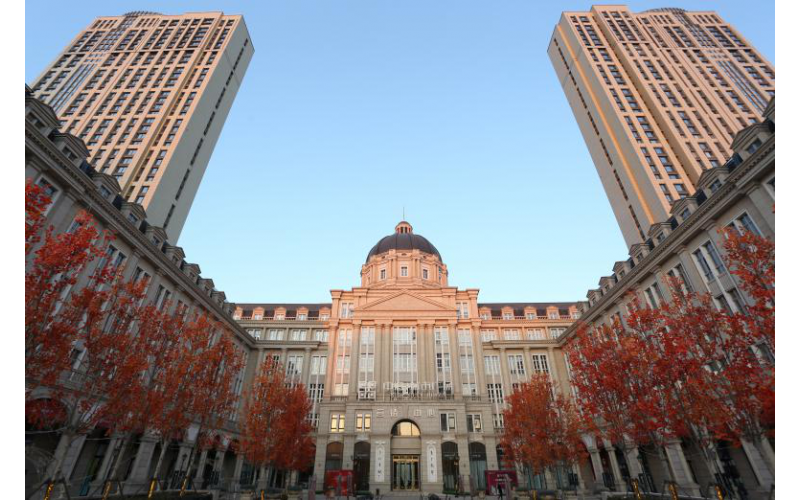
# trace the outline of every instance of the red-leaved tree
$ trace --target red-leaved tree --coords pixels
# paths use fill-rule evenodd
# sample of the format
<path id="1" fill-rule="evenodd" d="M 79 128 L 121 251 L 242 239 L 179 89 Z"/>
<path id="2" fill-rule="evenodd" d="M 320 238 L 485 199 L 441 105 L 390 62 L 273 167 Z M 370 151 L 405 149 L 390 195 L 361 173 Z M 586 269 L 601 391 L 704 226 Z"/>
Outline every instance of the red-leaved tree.
<path id="1" fill-rule="evenodd" d="M 529 467 L 532 472 L 539 474 L 548 469 L 561 468 L 569 468 L 585 455 L 584 446 L 581 440 L 583 429 L 582 420 L 572 400 L 556 389 L 546 374 L 534 374 L 530 380 L 522 385 L 510 395 L 507 408 L 504 412 L 505 429 L 502 437 L 501 444 L 509 459 Z"/>

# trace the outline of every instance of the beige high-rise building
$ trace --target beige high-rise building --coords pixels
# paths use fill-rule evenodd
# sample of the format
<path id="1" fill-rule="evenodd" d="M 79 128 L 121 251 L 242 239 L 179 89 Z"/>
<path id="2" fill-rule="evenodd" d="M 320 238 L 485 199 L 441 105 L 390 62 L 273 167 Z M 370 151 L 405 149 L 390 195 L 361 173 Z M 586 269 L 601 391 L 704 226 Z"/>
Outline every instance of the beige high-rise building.
<path id="1" fill-rule="evenodd" d="M 775 90 L 774 67 L 733 27 L 712 11 L 692 12 L 671 8 L 634 13 L 622 5 L 592 6 L 590 12 L 564 12 L 553 33 L 548 53 L 583 135 L 628 246 L 646 241 L 650 225 L 670 219 L 671 204 L 693 193 L 704 170 L 724 164 L 733 153 L 730 146 L 736 132 L 759 120 Z"/>
<path id="2" fill-rule="evenodd" d="M 96 170 L 114 176 L 125 200 L 143 205 L 150 223 L 163 227 L 172 243 L 178 239 L 220 133 L 254 51 L 243 17 L 214 11 L 171 15 L 137 11 L 118 16 L 99 17 L 77 35 L 32 85 L 35 96 L 53 108 L 61 121 L 62 130 L 82 138 L 90 151 L 90 163 Z"/>

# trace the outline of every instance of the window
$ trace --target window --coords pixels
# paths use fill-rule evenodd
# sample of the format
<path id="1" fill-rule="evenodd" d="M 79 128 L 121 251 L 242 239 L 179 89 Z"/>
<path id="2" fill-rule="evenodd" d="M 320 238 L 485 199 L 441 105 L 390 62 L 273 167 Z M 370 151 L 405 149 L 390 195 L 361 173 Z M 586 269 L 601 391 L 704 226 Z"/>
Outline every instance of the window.
<path id="1" fill-rule="evenodd" d="M 482 432 L 482 425 L 481 414 L 467 414 L 467 428 L 468 432 L 473 432 L 478 433 Z"/>
<path id="2" fill-rule="evenodd" d="M 481 341 L 484 342 L 488 342 L 492 341 L 497 340 L 497 331 L 495 330 L 481 330 L 480 335 L 481 333 Z"/>
<path id="3" fill-rule="evenodd" d="M 524 360 L 522 354 L 512 354 L 508 356 L 509 371 L 511 375 L 515 375 L 524 376 L 525 374 Z"/>
<path id="4" fill-rule="evenodd" d="M 444 432 L 456 432 L 456 414 L 453 412 L 448 412 L 444 413 L 440 413 L 440 417 L 441 431 Z"/>
<path id="5" fill-rule="evenodd" d="M 345 415 L 340 413 L 331 413 L 331 420 L 330 433 L 343 433 L 345 428 Z"/>
<path id="6" fill-rule="evenodd" d="M 550 374 L 548 360 L 546 354 L 532 354 L 532 372 Z"/>
<path id="7" fill-rule="evenodd" d="M 347 303 L 343 302 L 341 305 L 341 315 L 340 313 L 341 318 L 351 318 L 353 314 L 353 310 L 354 308 L 353 303 Z"/>
<path id="8" fill-rule="evenodd" d="M 487 390 L 489 397 L 490 402 L 500 404 L 504 404 L 504 397 L 502 385 L 501 383 L 491 383 L 487 385 Z"/>
<path id="9" fill-rule="evenodd" d="M 756 235 L 761 235 L 755 223 L 752 219 L 747 212 L 744 212 L 730 223 L 728 227 L 736 229 L 742 234 L 746 232 L 750 232 Z"/>
<path id="10" fill-rule="evenodd" d="M 307 330 L 303 330 L 295 329 L 291 331 L 291 335 L 290 340 L 295 341 L 304 341 L 306 340 Z"/>
<path id="11" fill-rule="evenodd" d="M 422 276 L 424 280 L 428 280 L 428 270 L 427 268 L 423 268 L 422 272 Z"/>
<path id="12" fill-rule="evenodd" d="M 503 331 L 503 336 L 505 340 L 519 340 L 521 339 L 519 330 L 515 329 L 507 329 Z"/>
<path id="13" fill-rule="evenodd" d="M 316 341 L 323 342 L 327 342 L 328 340 L 328 334 L 327 330 L 315 330 L 314 333 L 314 340 Z"/>
<path id="14" fill-rule="evenodd" d="M 50 199 L 50 203 L 44 212 L 45 216 L 49 210 L 53 205 L 58 196 L 60 190 L 57 188 L 50 182 L 42 176 L 36 183 L 43 191 L 46 196 Z"/>
<path id="15" fill-rule="evenodd" d="M 544 329 L 540 328 L 535 328 L 531 329 L 526 329 L 526 336 L 527 340 L 545 340 L 546 338 L 545 334 Z"/>
<path id="16" fill-rule="evenodd" d="M 500 430 L 504 429 L 504 417 L 502 413 L 498 413 L 500 414 L 493 414 L 493 420 L 494 428 L 498 430 Z"/>
<path id="17" fill-rule="evenodd" d="M 401 269 L 401 277 L 407 277 L 408 275 L 408 267 L 406 266 L 402 266 Z"/>
<path id="18" fill-rule="evenodd" d="M 469 319 L 469 302 L 457 302 L 457 318 L 462 319 Z"/>
<path id="19" fill-rule="evenodd" d="M 283 330 L 275 329 L 270 329 L 268 333 L 267 340 L 277 341 L 282 340 L 283 340 Z"/>
<path id="20" fill-rule="evenodd" d="M 356 414 L 356 432 L 367 432 L 371 430 L 371 412 L 360 412 Z"/>
<path id="21" fill-rule="evenodd" d="M 386 278 L 386 269 L 381 269 L 380 272 L 380 280 L 385 280 Z"/>
<path id="22" fill-rule="evenodd" d="M 513 314 L 512 312 L 504 312 L 502 315 L 502 319 L 505 320 L 512 320 L 514 319 Z"/>

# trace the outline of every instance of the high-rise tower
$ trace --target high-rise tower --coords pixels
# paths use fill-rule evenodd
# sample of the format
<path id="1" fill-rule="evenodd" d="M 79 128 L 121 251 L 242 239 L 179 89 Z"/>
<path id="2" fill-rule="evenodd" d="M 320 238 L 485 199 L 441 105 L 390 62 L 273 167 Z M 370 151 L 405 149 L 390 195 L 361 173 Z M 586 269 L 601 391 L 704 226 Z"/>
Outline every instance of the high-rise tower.
<path id="1" fill-rule="evenodd" d="M 622 5 L 593 6 L 589 12 L 564 12 L 552 36 L 548 53 L 586 142 L 626 242 L 629 246 L 646 240 L 649 225 L 669 219 L 672 202 L 694 192 L 696 183 L 704 170 L 722 165 L 732 153 L 729 146 L 737 131 L 758 121 L 775 90 L 774 67 L 737 31 L 713 12 L 692 12 L 671 8 L 634 13 Z"/>
<path id="2" fill-rule="evenodd" d="M 181 15 L 165 15 L 149 12 L 131 12 L 121 16 L 99 17 L 77 36 L 32 84 L 34 95 L 54 108 L 62 122 L 62 129 L 83 139 L 91 152 L 91 162 L 95 168 L 116 178 L 126 199 L 141 204 L 147 211 L 148 221 L 162 226 L 173 243 L 177 241 L 217 140 L 254 51 L 243 17 L 215 12 L 188 13 Z"/>

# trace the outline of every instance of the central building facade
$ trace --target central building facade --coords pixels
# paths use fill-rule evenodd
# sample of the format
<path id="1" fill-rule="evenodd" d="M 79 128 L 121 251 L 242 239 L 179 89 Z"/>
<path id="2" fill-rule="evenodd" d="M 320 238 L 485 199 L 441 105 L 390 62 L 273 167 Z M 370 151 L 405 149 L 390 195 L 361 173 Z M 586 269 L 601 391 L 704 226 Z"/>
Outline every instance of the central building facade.
<path id="1" fill-rule="evenodd" d="M 258 340 L 260 361 L 270 356 L 283 363 L 292 382 L 304 384 L 313 402 L 311 419 L 316 429 L 316 455 L 313 471 L 319 490 L 326 471 L 352 470 L 355 490 L 447 492 L 485 487 L 485 471 L 514 468 L 504 462 L 499 446 L 506 398 L 534 372 L 547 372 L 562 389 L 567 387 L 568 371 L 555 339 L 578 317 L 578 303 L 478 303 L 479 289 L 459 289 L 449 285 L 447 267 L 437 249 L 425 238 L 414 233 L 411 225 L 400 221 L 394 233 L 381 239 L 370 251 L 361 269 L 361 285 L 350 290 L 332 290 L 330 304 L 237 304 L 234 317 Z M 538 478 L 551 484 L 568 481 L 567 470 L 562 477 Z"/>

